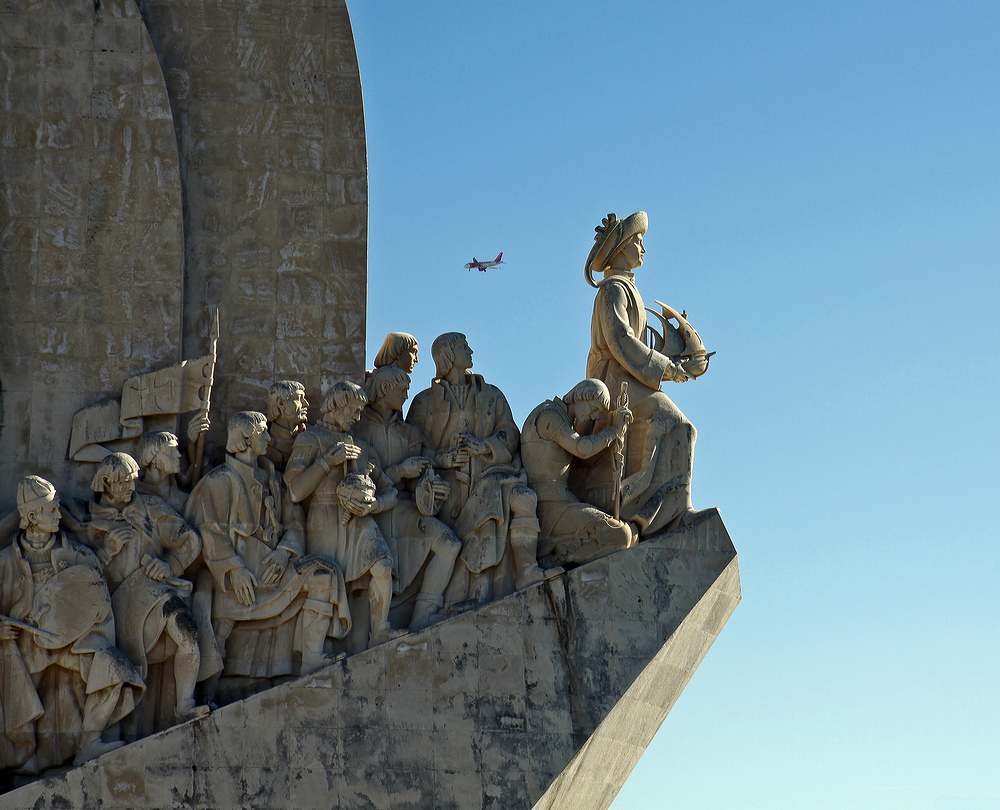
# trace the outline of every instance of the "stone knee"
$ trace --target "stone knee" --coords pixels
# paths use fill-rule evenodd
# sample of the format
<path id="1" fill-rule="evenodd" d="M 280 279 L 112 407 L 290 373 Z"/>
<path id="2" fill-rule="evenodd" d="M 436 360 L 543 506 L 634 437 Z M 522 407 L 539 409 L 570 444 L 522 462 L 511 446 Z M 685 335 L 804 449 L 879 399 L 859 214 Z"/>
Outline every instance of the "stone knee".
<path id="1" fill-rule="evenodd" d="M 199 652 L 198 635 L 198 626 L 193 616 L 185 603 L 178 596 L 172 596 L 163 604 L 162 612 L 170 638 L 174 641 L 180 654 L 192 654 Z"/>
<path id="2" fill-rule="evenodd" d="M 434 553 L 446 558 L 456 559 L 461 550 L 461 542 L 450 529 L 444 528 L 444 530 L 436 534 L 432 539 L 431 548 Z"/>
<path id="3" fill-rule="evenodd" d="M 335 574 L 332 572 L 322 567 L 317 567 L 306 577 L 304 587 L 308 595 L 307 600 L 316 600 L 329 602 L 334 592 Z"/>
<path id="4" fill-rule="evenodd" d="M 524 485 L 517 485 L 511 490 L 510 507 L 511 514 L 515 516 L 534 516 L 537 508 L 537 496 L 533 490 L 529 487 Z"/>
<path id="5" fill-rule="evenodd" d="M 370 576 L 374 584 L 381 588 L 387 587 L 391 589 L 392 575 L 392 565 L 390 561 L 386 559 L 381 559 L 374 564 L 370 570 Z"/>

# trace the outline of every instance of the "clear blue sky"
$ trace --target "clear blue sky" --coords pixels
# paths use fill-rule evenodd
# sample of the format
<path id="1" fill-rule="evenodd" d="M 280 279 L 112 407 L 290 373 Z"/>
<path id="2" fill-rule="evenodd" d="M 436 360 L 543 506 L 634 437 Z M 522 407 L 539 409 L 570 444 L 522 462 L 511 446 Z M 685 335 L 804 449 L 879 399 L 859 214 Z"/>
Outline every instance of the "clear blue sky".
<path id="1" fill-rule="evenodd" d="M 436 2 L 357 0 L 350 4 L 365 96 L 370 178 L 369 361 L 387 331 L 409 331 L 422 342 L 414 392 L 434 374 L 429 345 L 441 331 L 464 331 L 475 351 L 476 370 L 505 391 L 519 422 L 541 400 L 565 392 L 584 376 L 593 293 L 581 275 L 595 227 L 608 212 L 648 211 L 650 224 L 639 282 L 643 294 L 685 309 L 716 357 L 703 379 L 665 389 L 699 429 L 694 491 L 695 507 L 719 506 L 739 552 L 744 599 L 614 804 L 614 808 L 886 808 L 941 810 L 1000 808 L 1000 576 L 998 443 L 1000 262 L 1000 4 L 897 2 Z M 483 275 L 461 268 L 471 257 L 492 258 L 502 249 L 506 265 Z"/>

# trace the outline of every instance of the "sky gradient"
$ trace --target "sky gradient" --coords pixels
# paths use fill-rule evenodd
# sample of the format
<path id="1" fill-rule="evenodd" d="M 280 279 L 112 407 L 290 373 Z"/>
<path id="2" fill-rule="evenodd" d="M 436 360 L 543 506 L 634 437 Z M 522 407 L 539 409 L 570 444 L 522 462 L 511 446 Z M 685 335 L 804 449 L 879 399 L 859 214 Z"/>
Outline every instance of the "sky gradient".
<path id="1" fill-rule="evenodd" d="M 616 810 L 658 808 L 981 810 L 1000 807 L 1000 613 L 997 491 L 1000 299 L 1000 9 L 997 3 L 606 2 L 488 3 L 366 0 L 350 3 L 365 98 L 370 187 L 368 365 L 387 331 L 411 331 L 422 345 L 411 393 L 426 387 L 434 371 L 429 345 L 442 331 L 464 331 L 475 353 L 475 370 L 505 391 L 518 423 L 543 399 L 563 394 L 585 375 L 593 294 L 582 275 L 595 227 L 607 213 L 649 213 L 645 263 L 636 276 L 642 295 L 685 310 L 716 358 L 703 379 L 663 387 L 699 430 L 693 489 L 695 508 L 719 507 L 739 553 L 744 598 L 612 807 Z M 502 250 L 506 264 L 485 274 L 462 269 L 471 258 L 491 259 Z"/>

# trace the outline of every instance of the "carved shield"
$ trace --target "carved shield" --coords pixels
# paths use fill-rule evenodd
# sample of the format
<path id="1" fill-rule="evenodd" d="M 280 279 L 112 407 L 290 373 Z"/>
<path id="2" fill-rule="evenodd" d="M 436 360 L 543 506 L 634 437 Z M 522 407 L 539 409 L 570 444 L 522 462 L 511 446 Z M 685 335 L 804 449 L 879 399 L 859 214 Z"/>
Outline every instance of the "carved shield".
<path id="1" fill-rule="evenodd" d="M 107 585 L 102 575 L 93 567 L 86 565 L 75 565 L 56 573 L 51 579 L 36 590 L 34 604 L 36 613 L 33 617 L 39 629 L 52 633 L 52 637 L 41 634 L 35 636 L 36 644 L 49 649 L 58 649 L 70 645 L 89 632 L 106 618 L 111 608 Z"/>

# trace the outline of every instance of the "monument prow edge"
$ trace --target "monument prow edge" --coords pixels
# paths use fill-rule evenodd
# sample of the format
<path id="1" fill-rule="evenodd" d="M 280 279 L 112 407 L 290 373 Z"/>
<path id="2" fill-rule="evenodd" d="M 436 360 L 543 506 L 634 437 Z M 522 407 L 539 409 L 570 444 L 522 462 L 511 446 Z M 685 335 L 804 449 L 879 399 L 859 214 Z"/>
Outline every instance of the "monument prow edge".
<path id="1" fill-rule="evenodd" d="M 712 509 L 691 525 L 660 535 L 422 631 L 370 649 L 331 666 L 131 744 L 88 763 L 42 779 L 0 796 L 0 808 L 116 807 L 141 808 L 462 808 L 604 808 L 608 807 L 741 598 L 737 554 L 717 510 Z"/>

